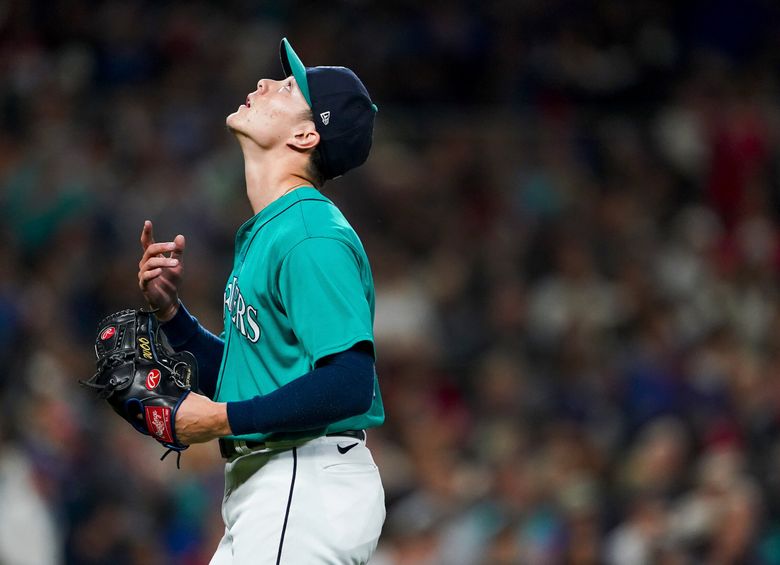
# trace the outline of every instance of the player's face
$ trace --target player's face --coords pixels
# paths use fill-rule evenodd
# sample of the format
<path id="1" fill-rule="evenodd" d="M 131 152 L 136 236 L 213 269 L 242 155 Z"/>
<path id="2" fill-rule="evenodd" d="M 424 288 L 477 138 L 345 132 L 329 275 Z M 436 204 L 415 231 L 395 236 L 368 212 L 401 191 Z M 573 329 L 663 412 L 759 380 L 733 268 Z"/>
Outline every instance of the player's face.
<path id="1" fill-rule="evenodd" d="M 286 141 L 309 109 L 308 105 L 293 76 L 281 80 L 261 79 L 257 84 L 257 88 L 247 96 L 245 103 L 227 117 L 226 124 L 235 134 L 242 134 L 250 138 L 261 147 L 268 148 Z"/>

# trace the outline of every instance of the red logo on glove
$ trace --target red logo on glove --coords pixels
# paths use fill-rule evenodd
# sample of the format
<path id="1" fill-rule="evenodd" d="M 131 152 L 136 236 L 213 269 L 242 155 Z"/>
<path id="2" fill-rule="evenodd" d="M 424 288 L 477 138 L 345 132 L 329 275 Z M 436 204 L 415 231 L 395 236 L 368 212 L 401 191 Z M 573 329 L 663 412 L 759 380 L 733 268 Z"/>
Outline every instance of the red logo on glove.
<path id="1" fill-rule="evenodd" d="M 160 381 L 161 375 L 160 371 L 157 369 L 152 369 L 147 376 L 145 385 L 147 389 L 151 390 L 157 387 Z"/>
<path id="2" fill-rule="evenodd" d="M 170 408 L 159 406 L 145 406 L 145 416 L 148 432 L 156 439 L 166 442 L 173 442 L 173 437 L 170 418 L 171 414 Z"/>
<path id="3" fill-rule="evenodd" d="M 117 330 L 113 327 L 107 327 L 100 335 L 100 339 L 102 340 L 106 340 L 114 336 Z"/>

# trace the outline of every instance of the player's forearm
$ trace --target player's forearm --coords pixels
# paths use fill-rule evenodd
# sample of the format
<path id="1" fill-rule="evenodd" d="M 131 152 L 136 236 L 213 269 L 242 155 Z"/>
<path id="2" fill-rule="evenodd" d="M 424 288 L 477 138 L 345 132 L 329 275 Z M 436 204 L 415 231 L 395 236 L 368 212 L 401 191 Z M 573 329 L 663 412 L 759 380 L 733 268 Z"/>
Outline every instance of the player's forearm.
<path id="1" fill-rule="evenodd" d="M 193 354 L 198 362 L 199 383 L 201 391 L 210 398 L 214 397 L 224 346 L 224 341 L 207 330 L 188 311 L 181 302 L 175 316 L 161 326 L 172 347 L 177 351 L 186 350 Z"/>
<path id="2" fill-rule="evenodd" d="M 372 356 L 361 351 L 350 350 L 337 355 L 328 363 L 298 378 L 268 395 L 255 397 L 249 400 L 227 403 L 227 414 L 230 427 L 235 435 L 255 433 L 289 432 L 323 428 L 332 423 L 367 412 L 372 404 L 374 385 L 374 365 Z"/>

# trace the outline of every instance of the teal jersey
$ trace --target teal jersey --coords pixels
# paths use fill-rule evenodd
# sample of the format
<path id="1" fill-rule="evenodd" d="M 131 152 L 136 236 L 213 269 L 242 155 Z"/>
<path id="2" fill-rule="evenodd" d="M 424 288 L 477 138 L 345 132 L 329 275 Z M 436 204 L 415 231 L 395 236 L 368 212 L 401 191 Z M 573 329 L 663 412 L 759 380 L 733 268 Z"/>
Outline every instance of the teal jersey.
<path id="1" fill-rule="evenodd" d="M 224 297 L 224 351 L 214 400 L 221 402 L 247 400 L 259 395 L 266 395 L 314 369 L 318 359 L 346 350 L 363 340 L 373 343 L 373 324 L 375 305 L 374 286 L 368 258 L 356 233 L 335 205 L 314 188 L 302 187 L 277 199 L 240 227 L 237 233 L 233 269 L 227 282 Z M 370 428 L 384 423 L 384 411 L 377 378 L 375 374 L 373 403 L 367 413 L 329 425 L 326 429 L 304 431 L 303 436 L 315 436 L 347 430 Z M 239 438 L 262 441 L 278 434 L 250 434 Z"/>

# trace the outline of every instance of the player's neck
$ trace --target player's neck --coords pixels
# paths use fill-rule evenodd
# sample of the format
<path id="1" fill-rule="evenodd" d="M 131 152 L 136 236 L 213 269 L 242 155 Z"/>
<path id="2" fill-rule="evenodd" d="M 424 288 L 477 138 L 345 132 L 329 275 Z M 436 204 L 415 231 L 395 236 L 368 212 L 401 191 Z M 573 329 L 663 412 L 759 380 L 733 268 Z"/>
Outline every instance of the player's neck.
<path id="1" fill-rule="evenodd" d="M 245 151 L 244 154 L 247 195 L 254 213 L 256 214 L 274 201 L 295 189 L 304 186 L 312 186 L 311 181 L 298 172 L 294 162 L 282 156 L 274 156 L 267 153 L 249 153 Z"/>

